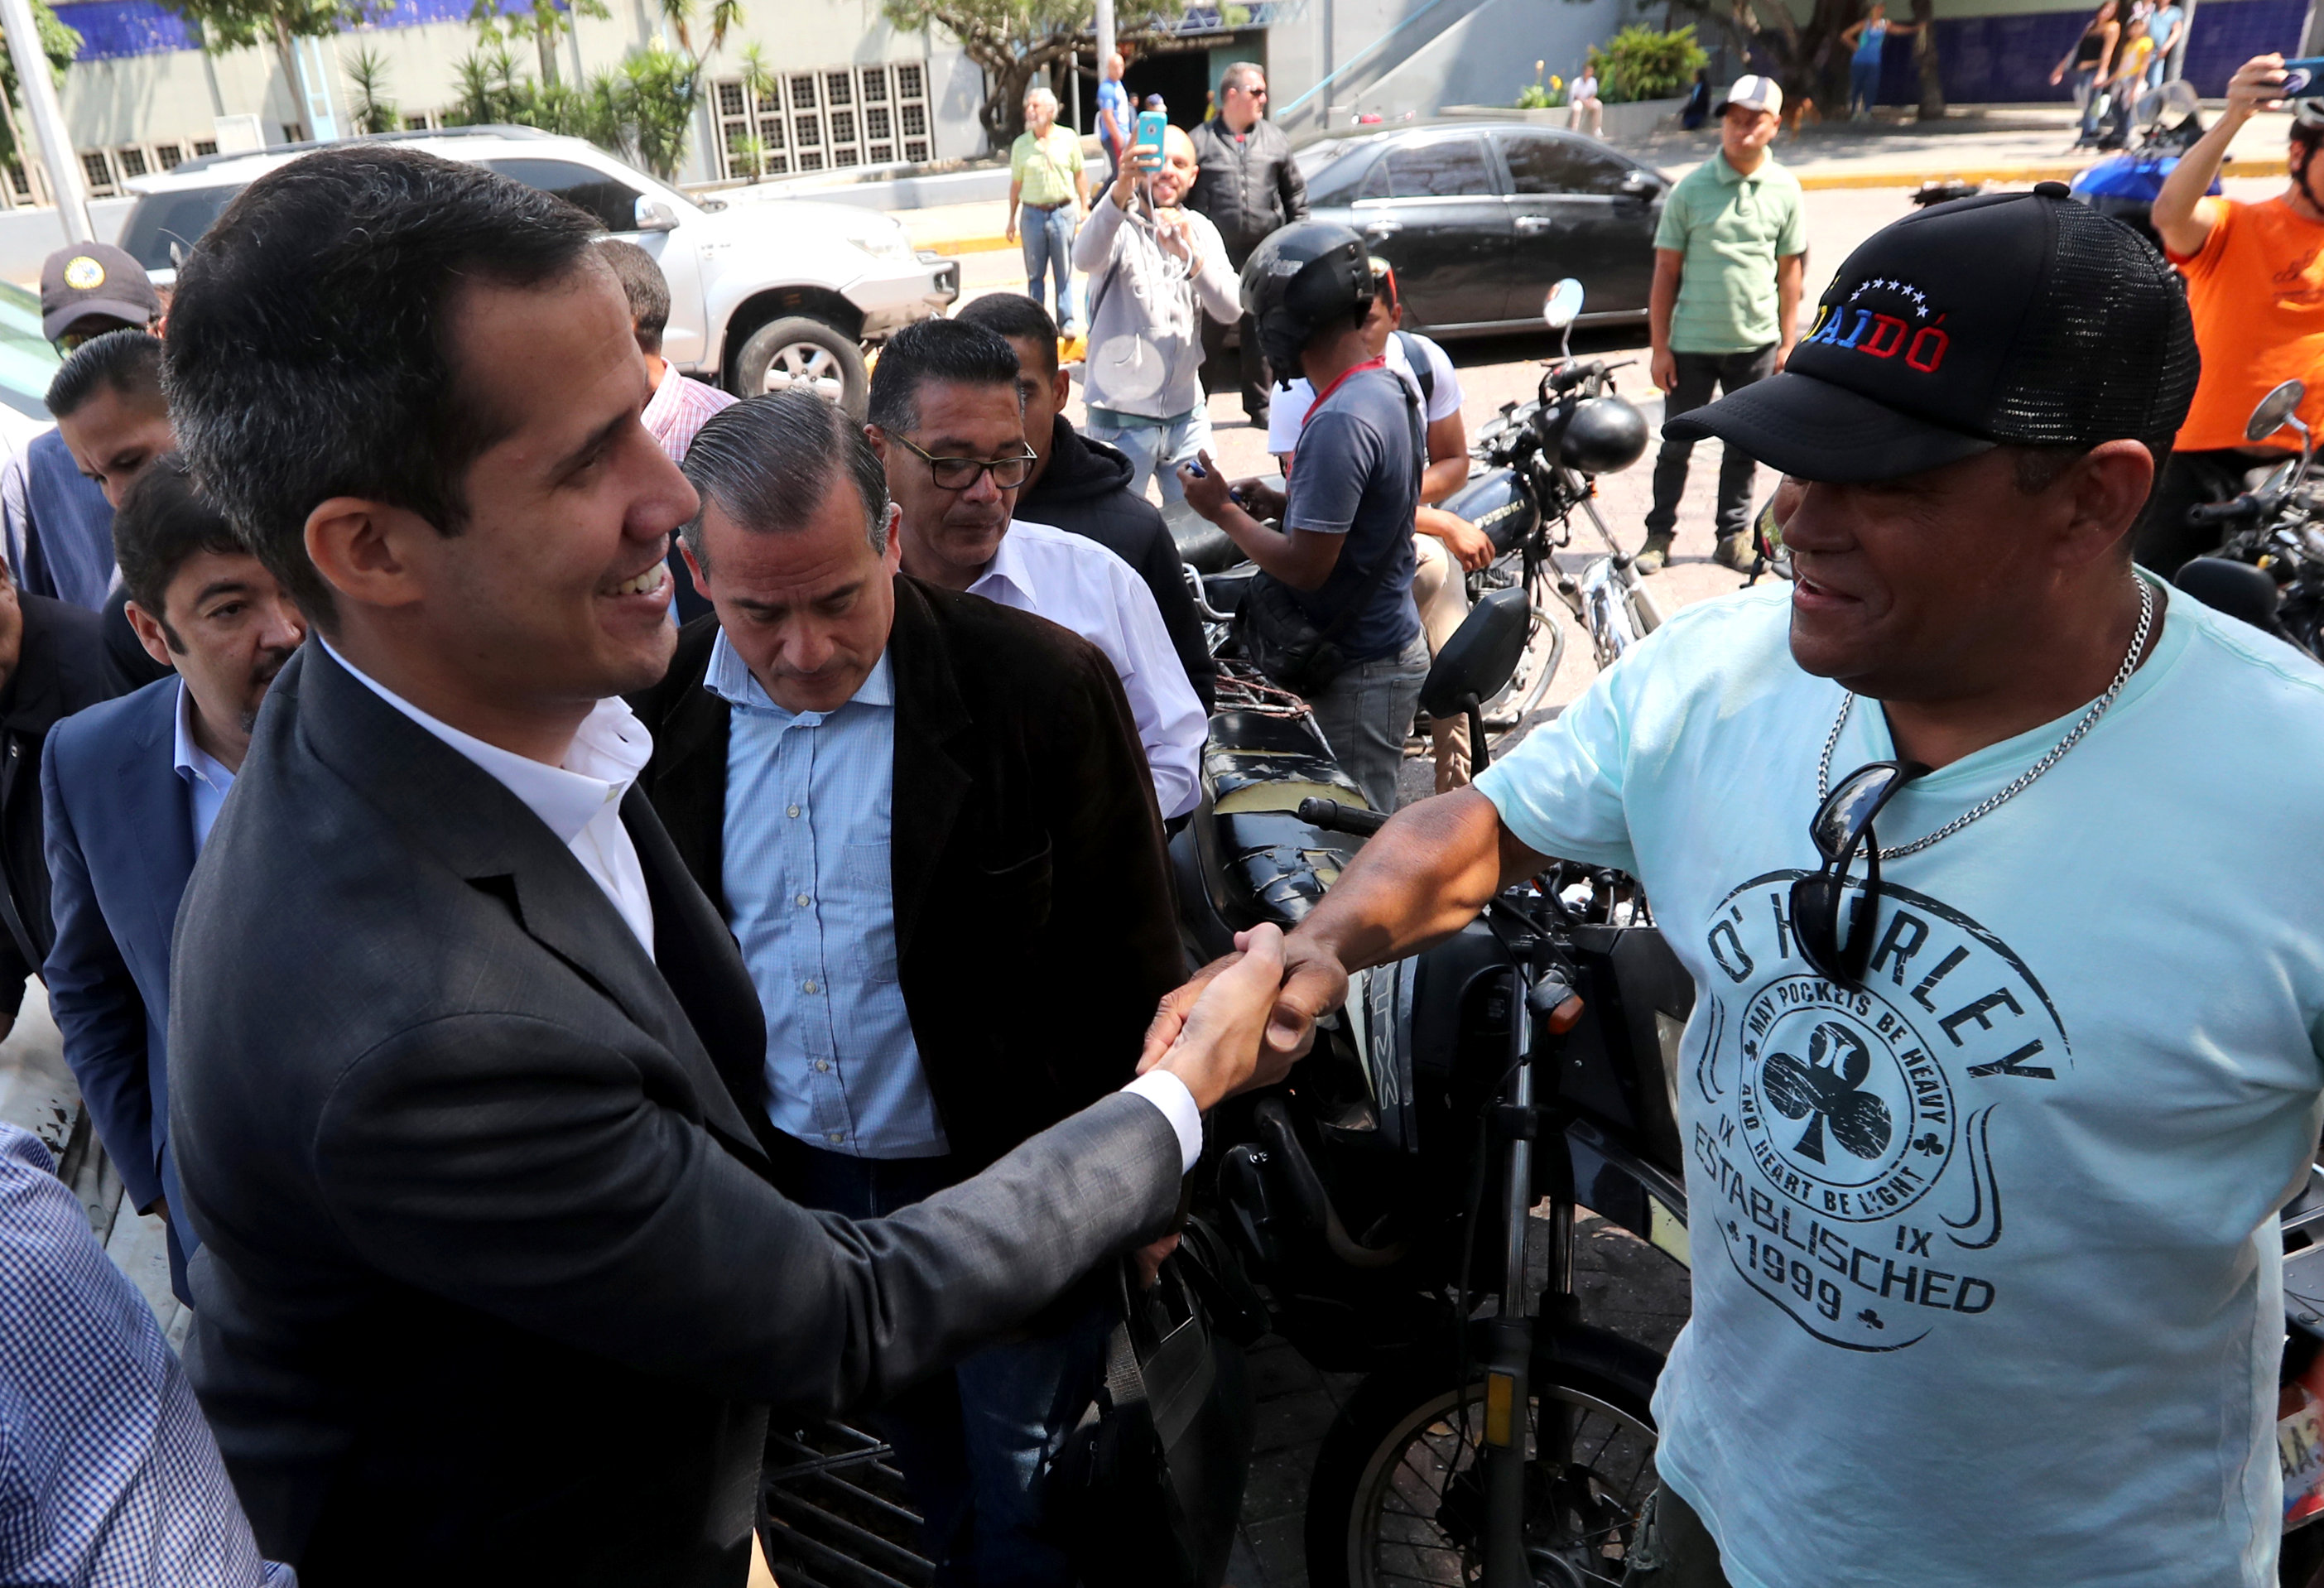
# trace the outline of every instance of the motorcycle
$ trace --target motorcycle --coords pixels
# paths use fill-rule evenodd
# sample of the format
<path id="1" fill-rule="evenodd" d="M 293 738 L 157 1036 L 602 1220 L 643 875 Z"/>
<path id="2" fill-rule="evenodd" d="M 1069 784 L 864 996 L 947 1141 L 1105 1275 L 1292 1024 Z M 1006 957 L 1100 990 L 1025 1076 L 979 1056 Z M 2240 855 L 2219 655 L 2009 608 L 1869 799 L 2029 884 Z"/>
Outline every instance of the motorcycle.
<path id="1" fill-rule="evenodd" d="M 2292 379 L 2269 392 L 2255 408 L 2246 426 L 2246 439 L 2258 446 L 2288 428 L 2298 436 L 2301 447 L 2297 457 L 2251 470 L 2245 491 L 2225 503 L 2198 503 L 2188 512 L 2190 525 L 2219 525 L 2225 533 L 2218 551 L 2183 564 L 2173 581 L 2206 603 L 2267 631 L 2316 656 L 2324 657 L 2324 484 L 2310 480 L 2315 440 L 2297 415 L 2306 385 Z"/>
<path id="2" fill-rule="evenodd" d="M 2195 90 L 2183 80 L 2173 80 L 2138 97 L 2132 118 L 2143 130 L 2137 148 L 2097 162 L 2076 175 L 2068 187 L 2071 196 L 2133 227 L 2160 250 L 2162 243 L 2150 220 L 2151 205 L 2182 154 L 2204 134 Z M 2215 197 L 2224 190 L 2216 178 L 2207 190 Z"/>
<path id="3" fill-rule="evenodd" d="M 1471 444 L 1474 471 L 1468 484 L 1442 505 L 1486 531 L 1496 548 L 1496 561 L 1471 580 L 1472 600 L 1502 589 L 1522 589 L 1532 619 L 1527 652 L 1511 683 L 1502 721 L 1519 721 L 1538 708 L 1563 658 L 1563 629 L 1547 605 L 1553 593 L 1591 639 L 1594 660 L 1601 671 L 1664 620 L 1659 607 L 1596 508 L 1596 475 L 1628 467 L 1643 455 L 1648 439 L 1645 417 L 1616 391 L 1611 373 L 1628 363 L 1575 362 L 1571 355 L 1571 328 L 1582 309 L 1583 288 L 1569 278 L 1555 284 L 1545 301 L 1544 320 L 1564 337 L 1559 358 L 1549 363 L 1531 404 L 1507 403 Z M 1585 555 L 1571 568 L 1558 559 L 1572 545 L 1572 517 L 1578 511 L 1589 521 L 1606 550 Z"/>

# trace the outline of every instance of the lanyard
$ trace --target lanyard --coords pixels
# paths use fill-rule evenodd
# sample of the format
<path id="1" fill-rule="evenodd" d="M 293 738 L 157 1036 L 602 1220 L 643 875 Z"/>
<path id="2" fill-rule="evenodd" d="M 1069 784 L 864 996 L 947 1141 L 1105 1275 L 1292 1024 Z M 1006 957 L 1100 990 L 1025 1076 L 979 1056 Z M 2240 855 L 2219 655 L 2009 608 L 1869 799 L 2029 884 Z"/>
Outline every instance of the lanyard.
<path id="1" fill-rule="evenodd" d="M 1303 428 L 1347 379 L 1359 373 L 1385 367 L 1385 355 L 1379 355 L 1348 368 L 1332 381 L 1314 400 L 1301 421 Z"/>

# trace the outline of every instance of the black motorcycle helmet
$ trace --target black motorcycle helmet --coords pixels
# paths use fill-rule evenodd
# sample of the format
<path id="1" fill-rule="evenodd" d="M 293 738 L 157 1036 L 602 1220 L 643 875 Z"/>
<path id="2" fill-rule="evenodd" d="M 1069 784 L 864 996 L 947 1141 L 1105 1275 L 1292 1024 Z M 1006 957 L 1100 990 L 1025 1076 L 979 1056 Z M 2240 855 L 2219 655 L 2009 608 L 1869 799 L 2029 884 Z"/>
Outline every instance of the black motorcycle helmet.
<path id="1" fill-rule="evenodd" d="M 1578 404 L 1563 430 L 1560 446 L 1560 460 L 1567 466 L 1591 475 L 1615 472 L 1628 467 L 1642 457 L 1649 439 L 1646 423 L 1638 409 L 1617 394 L 1586 400 Z"/>
<path id="2" fill-rule="evenodd" d="M 1313 220 L 1292 223 L 1269 235 L 1249 257 L 1240 275 L 1240 305 L 1256 321 L 1260 347 L 1278 383 L 1286 385 L 1301 372 L 1301 353 L 1321 330 L 1354 321 L 1369 310 L 1376 291 L 1366 243 L 1357 232 L 1343 225 Z"/>

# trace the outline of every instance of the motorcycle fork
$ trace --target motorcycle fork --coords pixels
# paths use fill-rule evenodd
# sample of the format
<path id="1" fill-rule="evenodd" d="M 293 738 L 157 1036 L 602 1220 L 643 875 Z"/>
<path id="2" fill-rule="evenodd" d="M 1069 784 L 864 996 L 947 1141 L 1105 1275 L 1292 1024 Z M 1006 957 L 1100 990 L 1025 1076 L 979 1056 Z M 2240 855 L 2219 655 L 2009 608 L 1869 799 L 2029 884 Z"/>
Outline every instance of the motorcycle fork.
<path id="1" fill-rule="evenodd" d="M 1535 1139 L 1538 1117 L 1535 1105 L 1535 1020 L 1528 1006 L 1526 978 L 1512 966 L 1511 1082 L 1508 1095 L 1497 1113 L 1496 1134 L 1504 1138 L 1502 1197 L 1504 1261 L 1499 1315 L 1486 1327 L 1484 1430 L 1486 1506 L 1483 1588 L 1531 1588 L 1524 1539 L 1530 1391 L 1529 1375 L 1536 1326 L 1528 1304 L 1527 1234 L 1534 1199 Z M 1563 1289 L 1570 1294 L 1570 1238 L 1553 1221 L 1552 1274 L 1566 1273 Z"/>

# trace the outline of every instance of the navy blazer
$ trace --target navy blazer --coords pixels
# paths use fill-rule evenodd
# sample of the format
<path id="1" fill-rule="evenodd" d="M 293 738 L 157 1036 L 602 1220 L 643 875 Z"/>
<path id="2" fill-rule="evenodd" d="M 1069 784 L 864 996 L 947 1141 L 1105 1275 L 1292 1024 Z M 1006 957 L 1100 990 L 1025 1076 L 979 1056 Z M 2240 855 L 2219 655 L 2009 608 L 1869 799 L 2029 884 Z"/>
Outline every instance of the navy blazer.
<path id="1" fill-rule="evenodd" d="M 175 722 L 180 687 L 175 675 L 64 719 L 51 731 L 42 768 L 47 863 L 51 873 L 55 937 L 43 970 L 52 1011 L 97 1134 L 116 1165 L 134 1206 L 144 1211 L 167 1194 L 174 1214 L 182 1205 L 168 1141 L 167 1033 L 171 937 L 178 909 L 196 859 L 189 789 L 174 767 Z"/>

